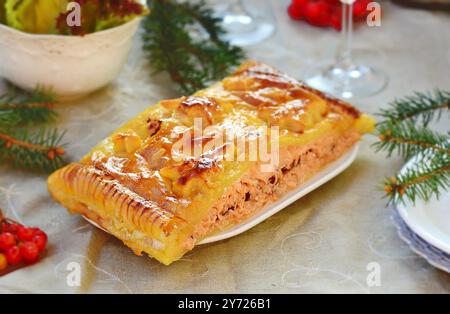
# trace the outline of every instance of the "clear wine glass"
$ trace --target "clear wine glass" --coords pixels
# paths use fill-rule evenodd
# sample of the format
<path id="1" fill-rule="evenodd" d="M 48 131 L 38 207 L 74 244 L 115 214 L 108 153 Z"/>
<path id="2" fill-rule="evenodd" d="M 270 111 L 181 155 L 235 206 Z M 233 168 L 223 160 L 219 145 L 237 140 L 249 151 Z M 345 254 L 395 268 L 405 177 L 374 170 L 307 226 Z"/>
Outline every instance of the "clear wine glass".
<path id="1" fill-rule="evenodd" d="M 355 63 L 352 48 L 353 24 L 353 17 L 352 13 L 354 0 L 340 0 L 342 3 L 342 40 L 337 52 L 335 61 L 333 65 L 321 69 L 306 80 L 307 84 L 322 91 L 333 95 L 339 98 L 349 99 L 355 97 L 364 97 L 373 95 L 381 91 L 387 85 L 387 76 L 379 70 L 366 65 Z"/>
<path id="2" fill-rule="evenodd" d="M 231 4 L 230 4 L 227 10 L 221 14 L 223 19 L 223 26 L 228 33 L 223 37 L 234 45 L 241 46 L 246 46 L 255 44 L 264 40 L 271 36 L 275 30 L 275 26 L 268 19 L 249 11 L 242 1 L 244 0 L 236 0 Z"/>

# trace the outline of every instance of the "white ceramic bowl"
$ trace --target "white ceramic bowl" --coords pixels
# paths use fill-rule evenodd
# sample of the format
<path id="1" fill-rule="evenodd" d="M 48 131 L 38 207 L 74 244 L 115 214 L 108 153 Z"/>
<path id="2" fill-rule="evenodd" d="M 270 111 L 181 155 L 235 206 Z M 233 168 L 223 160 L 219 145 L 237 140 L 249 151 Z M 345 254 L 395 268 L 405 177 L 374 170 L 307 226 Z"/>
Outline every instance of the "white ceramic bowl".
<path id="1" fill-rule="evenodd" d="M 28 34 L 0 24 L 0 76 L 26 90 L 31 90 L 39 86 L 49 87 L 58 98 L 64 100 L 78 98 L 88 94 L 106 85 L 115 79 L 125 63 L 132 44 L 132 39 L 138 28 L 140 17 L 118 27 L 82 36 L 42 35 Z"/>

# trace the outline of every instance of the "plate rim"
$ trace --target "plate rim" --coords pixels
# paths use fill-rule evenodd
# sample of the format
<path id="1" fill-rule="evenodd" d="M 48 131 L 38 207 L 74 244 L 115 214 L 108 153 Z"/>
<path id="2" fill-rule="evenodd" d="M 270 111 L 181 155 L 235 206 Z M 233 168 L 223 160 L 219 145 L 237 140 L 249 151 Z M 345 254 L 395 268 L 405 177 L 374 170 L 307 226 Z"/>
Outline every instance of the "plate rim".
<path id="1" fill-rule="evenodd" d="M 402 218 L 397 208 L 393 208 L 393 212 L 391 216 L 391 219 L 397 231 L 398 236 L 407 244 L 410 249 L 420 257 L 424 258 L 428 263 L 437 268 L 450 274 L 450 267 L 438 263 L 433 257 L 430 252 L 421 247 L 419 241 L 421 241 L 429 247 L 433 245 L 424 240 L 411 229 Z M 439 248 L 435 248 L 436 250 L 440 250 Z M 443 254 L 448 254 L 446 253 L 442 251 Z M 415 235 L 417 239 L 412 236 Z"/>
<path id="2" fill-rule="evenodd" d="M 441 240 L 437 237 L 432 234 L 430 234 L 426 227 L 424 227 L 418 222 L 414 219 L 408 213 L 407 207 L 412 208 L 418 206 L 413 204 L 409 204 L 409 205 L 402 203 L 395 205 L 395 207 L 406 224 L 410 227 L 412 231 L 421 237 L 426 241 L 432 245 L 450 255 L 450 243 L 445 243 L 447 242 Z M 408 161 L 403 167 L 400 171 L 400 173 L 406 171 L 419 157 L 415 156 Z M 449 191 L 444 193 L 450 193 Z"/>

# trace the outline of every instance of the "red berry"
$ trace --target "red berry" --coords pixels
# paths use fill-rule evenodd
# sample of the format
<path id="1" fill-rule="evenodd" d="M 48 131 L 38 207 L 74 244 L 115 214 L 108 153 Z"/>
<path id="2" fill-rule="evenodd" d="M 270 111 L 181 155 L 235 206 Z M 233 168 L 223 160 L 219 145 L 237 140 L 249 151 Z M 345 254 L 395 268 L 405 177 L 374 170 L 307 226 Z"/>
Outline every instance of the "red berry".
<path id="1" fill-rule="evenodd" d="M 38 235 L 38 234 L 42 235 L 47 236 L 46 233 L 39 228 L 33 228 L 34 235 Z"/>
<path id="2" fill-rule="evenodd" d="M 288 13 L 291 18 L 295 20 L 299 20 L 302 19 L 303 15 L 302 8 L 299 7 L 294 5 L 295 4 L 291 4 L 288 8 Z"/>
<path id="3" fill-rule="evenodd" d="M 6 258 L 9 265 L 15 265 L 21 262 L 22 261 L 22 257 L 20 248 L 17 245 L 10 248 L 6 251 Z"/>
<path id="4" fill-rule="evenodd" d="M 9 223 L 8 230 L 9 232 L 13 233 L 17 233 L 20 227 L 21 226 L 15 223 L 11 223 L 10 225 Z"/>
<path id="5" fill-rule="evenodd" d="M 5 222 L 1 222 L 0 228 L 0 232 L 8 232 L 9 230 L 9 225 L 8 223 L 4 221 Z"/>
<path id="6" fill-rule="evenodd" d="M 335 9 L 331 15 L 330 23 L 332 27 L 339 31 L 341 31 L 342 27 L 342 13 L 340 9 Z"/>
<path id="7" fill-rule="evenodd" d="M 39 251 L 43 251 L 45 249 L 47 242 L 47 236 L 44 234 L 37 234 L 33 237 L 32 242 L 36 244 L 39 250 Z"/>
<path id="8" fill-rule="evenodd" d="M 28 263 L 32 263 L 37 261 L 39 257 L 39 249 L 37 245 L 33 242 L 27 241 L 22 244 L 20 251 L 24 261 Z"/>
<path id="9" fill-rule="evenodd" d="M 305 15 L 308 22 L 313 25 L 318 26 L 325 26 L 329 25 L 330 20 L 331 16 L 331 5 L 323 1 L 319 1 L 317 2 L 311 2 L 306 6 L 305 11 Z"/>
<path id="10" fill-rule="evenodd" d="M 33 237 L 35 233 L 33 229 L 32 228 L 28 228 L 23 226 L 19 226 L 17 233 L 18 238 L 22 241 L 30 241 Z"/>
<path id="11" fill-rule="evenodd" d="M 341 7 L 341 3 L 340 0 L 322 0 L 333 6 L 334 7 L 338 6 Z"/>
<path id="12" fill-rule="evenodd" d="M 358 0 L 354 3 L 353 8 L 353 16 L 358 19 L 366 17 L 368 13 L 367 7 L 370 2 L 371 1 L 365 0 Z"/>
<path id="13" fill-rule="evenodd" d="M 47 239 L 48 238 L 46 233 L 40 229 L 39 228 L 35 228 L 33 229 L 34 231 L 34 235 L 41 235 Z"/>
<path id="14" fill-rule="evenodd" d="M 0 235 L 0 250 L 6 251 L 7 250 L 11 247 L 15 245 L 16 245 L 16 240 L 13 234 L 9 232 L 5 232 L 1 234 Z"/>
<path id="15" fill-rule="evenodd" d="M 333 16 L 331 19 L 331 26 L 337 30 L 337 31 L 341 31 L 342 29 L 342 20 Z"/>
<path id="16" fill-rule="evenodd" d="M 0 271 L 4 270 L 8 266 L 8 262 L 6 257 L 5 255 L 0 253 Z"/>
<path id="17" fill-rule="evenodd" d="M 293 0 L 292 3 L 292 5 L 302 9 L 309 3 L 309 0 Z"/>

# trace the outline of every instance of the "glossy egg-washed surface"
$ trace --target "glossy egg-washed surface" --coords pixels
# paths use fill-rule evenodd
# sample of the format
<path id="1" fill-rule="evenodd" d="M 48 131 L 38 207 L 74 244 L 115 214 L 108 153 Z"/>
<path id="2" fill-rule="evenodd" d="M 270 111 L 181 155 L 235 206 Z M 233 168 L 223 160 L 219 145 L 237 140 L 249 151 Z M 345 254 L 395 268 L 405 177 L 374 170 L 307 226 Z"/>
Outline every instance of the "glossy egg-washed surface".
<path id="1" fill-rule="evenodd" d="M 72 164 L 52 175 L 49 180 L 49 188 L 55 199 L 71 210 L 85 215 L 121 239 L 138 254 L 144 251 L 166 264 L 181 257 L 187 251 L 182 242 L 192 234 L 195 225 L 207 215 L 209 210 L 229 186 L 241 178 L 257 161 L 232 161 L 224 157 L 236 153 L 233 145 L 215 146 L 211 144 L 217 134 L 226 129 L 231 129 L 246 139 L 270 135 L 270 130 L 267 134 L 248 127 L 279 127 L 280 147 L 305 145 L 327 134 L 354 131 L 361 133 L 372 132 L 373 120 L 347 104 L 324 95 L 281 73 L 266 65 L 254 62 L 246 62 L 232 75 L 219 83 L 190 97 L 162 101 L 146 110 L 120 128 L 96 147 L 78 163 Z M 194 136 L 194 119 L 200 120 L 202 129 L 209 128 L 215 131 L 192 138 L 192 145 L 200 143 L 204 150 L 195 157 L 178 154 L 173 147 L 187 131 Z"/>

